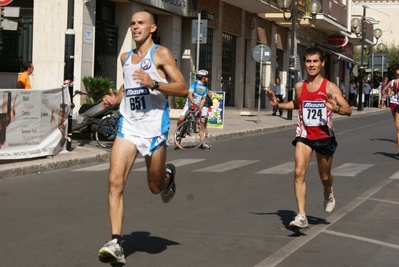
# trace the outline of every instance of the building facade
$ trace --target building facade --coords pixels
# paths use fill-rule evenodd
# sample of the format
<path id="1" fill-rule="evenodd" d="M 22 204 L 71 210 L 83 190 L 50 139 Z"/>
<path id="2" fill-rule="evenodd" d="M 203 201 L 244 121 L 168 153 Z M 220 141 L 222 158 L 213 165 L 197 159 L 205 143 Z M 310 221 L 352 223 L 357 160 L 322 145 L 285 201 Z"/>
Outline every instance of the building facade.
<path id="1" fill-rule="evenodd" d="M 104 76 L 114 80 L 118 88 L 123 82 L 122 70 L 119 58 L 122 53 L 135 47 L 129 28 L 131 15 L 138 10 L 145 10 L 154 13 L 158 27 L 153 41 L 169 48 L 175 57 L 177 63 L 188 83 L 192 82 L 197 67 L 210 70 L 211 74 L 210 84 L 211 90 L 225 92 L 225 105 L 239 110 L 244 108 L 249 110 L 257 108 L 260 96 L 260 109 L 269 108 L 264 96 L 264 90 L 271 87 L 276 77 L 280 77 L 283 84 L 288 85 L 289 79 L 290 56 L 295 58 L 295 67 L 298 79 L 305 79 L 302 59 L 305 49 L 310 46 L 318 46 L 326 52 L 327 58 L 324 76 L 337 83 L 343 78 L 348 85 L 351 68 L 356 64 L 353 59 L 353 46 L 359 44 L 359 38 L 351 32 L 350 22 L 352 14 L 352 1 L 338 1 L 320 0 L 321 11 L 315 15 L 309 16 L 307 9 L 311 0 L 297 0 L 298 20 L 293 24 L 288 18 L 288 13 L 283 11 L 274 0 L 90 0 L 73 0 L 73 33 L 75 37 L 74 52 L 74 90 L 85 90 L 81 81 L 84 76 Z M 22 62 L 28 60 L 34 61 L 35 70 L 31 78 L 33 89 L 46 89 L 60 86 L 64 79 L 65 43 L 68 15 L 68 0 L 13 0 L 9 6 L 21 6 L 18 31 L 1 31 L 0 70 L 0 88 L 13 88 Z M 252 57 L 253 48 L 260 43 L 270 47 L 271 55 L 267 68 L 263 68 L 262 83 L 259 82 L 259 64 Z M 206 43 L 200 43 L 199 53 L 193 22 L 199 18 L 207 21 Z M 327 40 L 331 34 L 339 34 L 349 40 L 344 46 L 331 45 Z M 80 99 L 74 101 L 79 108 Z M 296 33 L 292 39 L 292 30 Z"/>

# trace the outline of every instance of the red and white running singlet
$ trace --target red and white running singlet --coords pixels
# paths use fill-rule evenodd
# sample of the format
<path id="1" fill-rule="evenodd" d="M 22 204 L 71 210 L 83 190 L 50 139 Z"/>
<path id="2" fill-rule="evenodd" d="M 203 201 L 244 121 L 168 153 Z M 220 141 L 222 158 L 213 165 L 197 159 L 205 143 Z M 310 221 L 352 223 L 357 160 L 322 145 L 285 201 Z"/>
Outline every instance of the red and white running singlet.
<path id="1" fill-rule="evenodd" d="M 308 80 L 304 81 L 301 92 L 299 97 L 299 101 L 298 120 L 296 127 L 296 136 L 305 138 L 311 140 L 317 140 L 327 138 L 334 136 L 332 121 L 332 110 L 328 109 L 323 102 L 323 100 L 327 100 L 326 85 L 328 80 L 324 78 L 320 87 L 314 92 L 309 92 L 307 88 Z"/>

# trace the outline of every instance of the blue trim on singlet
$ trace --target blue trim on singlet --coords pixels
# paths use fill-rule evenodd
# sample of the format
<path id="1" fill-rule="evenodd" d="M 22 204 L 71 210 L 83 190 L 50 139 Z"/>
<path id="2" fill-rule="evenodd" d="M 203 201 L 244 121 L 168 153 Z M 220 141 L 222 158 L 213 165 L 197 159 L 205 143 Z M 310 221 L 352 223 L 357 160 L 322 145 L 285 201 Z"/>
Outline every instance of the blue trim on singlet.
<path id="1" fill-rule="evenodd" d="M 117 136 L 121 138 L 124 138 L 124 134 L 122 132 L 124 120 L 124 118 L 121 114 L 120 117 L 118 124 L 118 127 Z"/>
<path id="2" fill-rule="evenodd" d="M 156 44 L 151 48 L 150 53 L 150 58 L 152 62 L 154 62 L 153 58 L 153 54 L 154 54 L 156 48 L 160 46 L 157 44 Z M 123 63 L 123 65 L 125 65 L 127 60 L 130 58 L 131 54 L 135 52 L 136 49 L 131 49 L 133 50 L 130 50 L 128 54 Z"/>
<path id="3" fill-rule="evenodd" d="M 125 65 L 127 60 L 129 59 L 131 55 L 135 50 L 136 49 L 131 49 L 133 50 L 129 51 L 129 53 L 127 57 L 125 59 L 123 63 L 123 65 Z"/>
<path id="4" fill-rule="evenodd" d="M 168 132 L 170 127 L 170 123 L 169 108 L 169 104 L 167 101 L 163 112 L 163 113 L 161 121 L 161 132 L 164 134 Z"/>
<path id="5" fill-rule="evenodd" d="M 156 44 L 151 48 L 150 53 L 150 58 L 153 63 L 154 63 L 153 56 L 154 53 L 156 48 L 160 47 L 158 46 L 160 45 Z"/>

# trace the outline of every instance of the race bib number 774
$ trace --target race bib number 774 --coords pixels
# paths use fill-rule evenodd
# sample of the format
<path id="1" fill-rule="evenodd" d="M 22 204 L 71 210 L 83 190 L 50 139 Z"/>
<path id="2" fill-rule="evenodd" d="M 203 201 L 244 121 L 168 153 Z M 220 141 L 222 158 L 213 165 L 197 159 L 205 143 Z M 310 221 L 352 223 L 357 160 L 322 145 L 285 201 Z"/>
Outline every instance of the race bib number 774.
<path id="1" fill-rule="evenodd" d="M 325 105 L 322 101 L 304 101 L 302 106 L 303 118 L 304 124 L 307 126 L 322 126 L 327 124 L 327 109 Z"/>

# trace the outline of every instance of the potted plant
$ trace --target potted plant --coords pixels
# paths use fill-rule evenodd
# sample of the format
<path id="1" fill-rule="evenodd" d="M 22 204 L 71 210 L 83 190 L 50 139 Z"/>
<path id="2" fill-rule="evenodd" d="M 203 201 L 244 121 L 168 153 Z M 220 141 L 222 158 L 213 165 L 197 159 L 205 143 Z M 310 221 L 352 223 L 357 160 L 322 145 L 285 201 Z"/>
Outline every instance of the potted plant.
<path id="1" fill-rule="evenodd" d="M 178 97 L 174 96 L 172 100 L 172 108 L 178 109 L 182 109 L 184 107 L 186 100 L 186 98 L 184 97 Z"/>
<path id="2" fill-rule="evenodd" d="M 115 93 L 115 83 L 108 78 L 99 76 L 93 77 L 89 76 L 85 76 L 82 80 L 89 98 L 89 102 L 93 103 L 101 99 L 102 99 L 103 96 L 109 92 L 109 89 L 112 89 Z"/>

